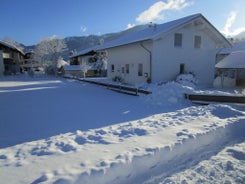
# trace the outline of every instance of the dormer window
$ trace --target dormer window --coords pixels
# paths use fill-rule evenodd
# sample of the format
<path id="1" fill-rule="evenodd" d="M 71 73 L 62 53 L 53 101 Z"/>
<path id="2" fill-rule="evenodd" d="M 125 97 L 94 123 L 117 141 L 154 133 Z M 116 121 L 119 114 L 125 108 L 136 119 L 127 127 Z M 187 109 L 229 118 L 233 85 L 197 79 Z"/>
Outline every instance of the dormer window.
<path id="1" fill-rule="evenodd" d="M 174 36 L 174 47 L 182 47 L 182 34 L 180 33 L 175 33 Z"/>

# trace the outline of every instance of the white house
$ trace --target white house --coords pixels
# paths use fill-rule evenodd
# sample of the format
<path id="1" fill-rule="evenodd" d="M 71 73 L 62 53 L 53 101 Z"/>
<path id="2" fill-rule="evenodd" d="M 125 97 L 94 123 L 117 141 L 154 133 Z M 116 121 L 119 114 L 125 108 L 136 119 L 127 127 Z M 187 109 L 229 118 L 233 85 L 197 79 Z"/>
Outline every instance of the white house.
<path id="1" fill-rule="evenodd" d="M 108 78 L 115 79 L 121 78 L 124 83 L 135 84 L 148 81 L 155 82 L 174 80 L 179 73 L 191 73 L 195 74 L 198 80 L 201 85 L 213 85 L 216 54 L 217 48 L 226 48 L 231 47 L 230 43 L 202 14 L 196 14 L 162 24 L 152 24 L 148 27 L 142 30 L 125 35 L 117 39 L 97 47 L 96 50 L 107 54 L 107 60 L 108 64 L 107 73 Z"/>

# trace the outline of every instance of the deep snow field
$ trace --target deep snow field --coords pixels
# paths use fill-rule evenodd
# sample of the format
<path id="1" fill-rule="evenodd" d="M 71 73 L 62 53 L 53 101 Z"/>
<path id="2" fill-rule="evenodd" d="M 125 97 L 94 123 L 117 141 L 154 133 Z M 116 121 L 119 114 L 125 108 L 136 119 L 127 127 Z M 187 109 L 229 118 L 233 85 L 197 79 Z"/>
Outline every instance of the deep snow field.
<path id="1" fill-rule="evenodd" d="M 53 78 L 42 75 L 37 75 L 32 78 L 25 75 L 1 77 L 0 80 L 0 183 L 17 184 L 21 183 L 25 184 L 30 183 L 35 184 L 42 183 L 68 184 L 73 183 L 86 184 L 113 183 L 117 184 L 126 183 L 225 183 L 244 183 L 245 179 L 245 105 L 229 104 L 213 104 L 205 106 L 195 105 L 183 98 L 183 92 L 194 93 L 244 95 L 244 89 L 226 90 L 203 89 L 187 82 L 178 83 L 174 82 L 158 85 L 147 86 L 153 93 L 149 95 L 132 96 L 114 92 L 106 88 L 70 79 Z"/>

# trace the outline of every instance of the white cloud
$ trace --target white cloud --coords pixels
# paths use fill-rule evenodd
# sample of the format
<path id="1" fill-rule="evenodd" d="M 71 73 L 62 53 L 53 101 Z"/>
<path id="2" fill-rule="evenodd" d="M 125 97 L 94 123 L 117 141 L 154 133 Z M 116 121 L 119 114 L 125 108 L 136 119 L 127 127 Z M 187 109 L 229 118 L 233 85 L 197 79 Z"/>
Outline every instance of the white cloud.
<path id="1" fill-rule="evenodd" d="M 163 12 L 167 10 L 180 10 L 186 7 L 191 5 L 192 3 L 192 1 L 184 0 L 167 0 L 166 4 L 164 1 L 159 1 L 154 4 L 146 10 L 139 15 L 136 19 L 136 21 L 140 23 L 144 23 L 151 22 L 155 20 L 160 20 L 164 18 Z"/>
<path id="2" fill-rule="evenodd" d="M 81 26 L 80 29 L 83 33 L 87 31 L 87 27 L 85 26 Z"/>
<path id="3" fill-rule="evenodd" d="M 245 31 L 245 27 L 241 27 L 237 28 L 236 29 L 232 31 L 230 30 L 232 26 L 236 20 L 237 16 L 238 13 L 235 11 L 231 11 L 226 21 L 226 23 L 224 27 L 224 29 L 225 30 L 221 31 L 224 35 L 225 33 L 225 36 L 234 36 L 239 34 L 244 31 Z"/>
<path id="4" fill-rule="evenodd" d="M 229 34 L 230 33 L 230 29 L 233 24 L 234 24 L 237 14 L 237 12 L 233 11 L 231 12 L 230 13 L 228 19 L 227 17 L 226 23 L 224 29 L 224 33 L 227 34 L 225 33 Z"/>
<path id="5" fill-rule="evenodd" d="M 135 24 L 129 24 L 131 23 L 128 24 L 126 29 L 129 29 L 135 26 Z"/>

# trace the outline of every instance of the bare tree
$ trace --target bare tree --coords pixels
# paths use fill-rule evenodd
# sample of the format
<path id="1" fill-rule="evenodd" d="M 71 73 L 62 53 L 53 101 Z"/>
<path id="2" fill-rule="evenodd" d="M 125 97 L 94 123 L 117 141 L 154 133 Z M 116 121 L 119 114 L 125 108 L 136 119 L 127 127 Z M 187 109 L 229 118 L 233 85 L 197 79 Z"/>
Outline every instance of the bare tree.
<path id="1" fill-rule="evenodd" d="M 52 67 L 55 71 L 57 68 L 56 69 L 58 59 L 62 56 L 62 52 L 66 50 L 67 48 L 67 46 L 63 39 L 59 39 L 55 36 L 51 36 L 53 37 L 46 38 L 41 40 L 37 46 L 36 46 L 34 51 L 35 53 L 36 60 L 40 61 L 45 68 L 50 67 Z"/>
<path id="2" fill-rule="evenodd" d="M 80 64 L 81 71 L 83 72 L 83 77 L 86 78 L 86 74 L 91 67 L 92 66 L 89 66 L 86 62 L 82 62 L 82 64 Z"/>

